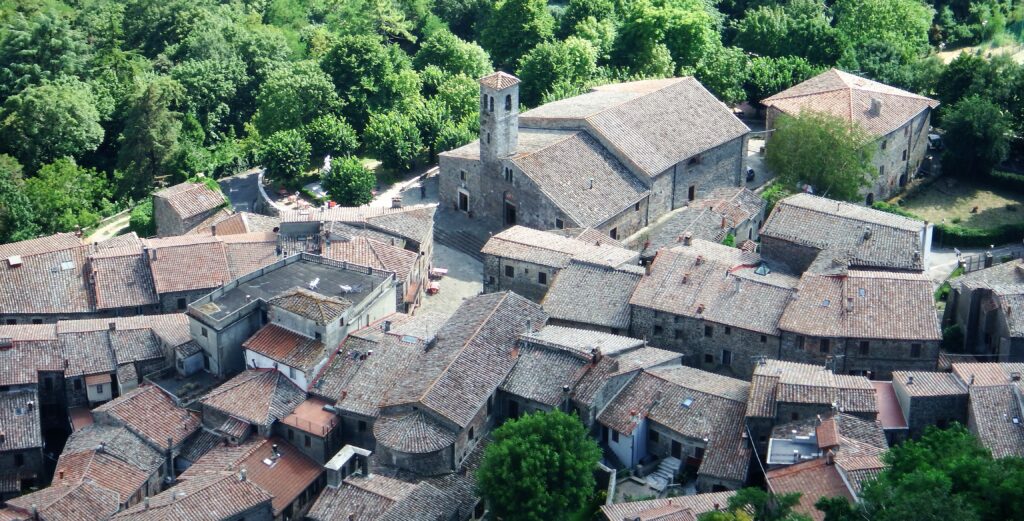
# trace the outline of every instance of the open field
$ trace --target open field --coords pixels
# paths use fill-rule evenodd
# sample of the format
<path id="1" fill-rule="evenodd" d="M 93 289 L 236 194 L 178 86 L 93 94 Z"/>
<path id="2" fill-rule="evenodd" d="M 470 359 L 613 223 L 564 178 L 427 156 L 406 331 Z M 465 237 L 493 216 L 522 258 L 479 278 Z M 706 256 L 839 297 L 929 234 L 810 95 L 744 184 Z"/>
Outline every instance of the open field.
<path id="1" fill-rule="evenodd" d="M 958 224 L 974 228 L 987 228 L 1012 223 L 1018 223 L 1024 220 L 1024 195 L 1000 188 L 991 188 L 960 180 L 948 178 L 939 180 L 903 201 L 902 208 L 926 220 L 936 223 Z"/>

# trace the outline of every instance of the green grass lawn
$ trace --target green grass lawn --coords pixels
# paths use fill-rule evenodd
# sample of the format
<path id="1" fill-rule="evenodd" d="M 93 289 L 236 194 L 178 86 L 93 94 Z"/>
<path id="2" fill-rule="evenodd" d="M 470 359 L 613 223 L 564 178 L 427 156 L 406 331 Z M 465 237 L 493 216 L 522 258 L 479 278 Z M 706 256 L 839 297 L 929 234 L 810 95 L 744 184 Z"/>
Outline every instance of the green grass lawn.
<path id="1" fill-rule="evenodd" d="M 923 219 L 936 223 L 957 224 L 974 228 L 988 228 L 1011 223 L 1018 223 L 1024 220 L 1024 194 L 1018 193 L 1000 188 L 992 188 L 962 180 L 950 178 L 938 180 L 919 192 L 903 200 L 901 207 Z"/>

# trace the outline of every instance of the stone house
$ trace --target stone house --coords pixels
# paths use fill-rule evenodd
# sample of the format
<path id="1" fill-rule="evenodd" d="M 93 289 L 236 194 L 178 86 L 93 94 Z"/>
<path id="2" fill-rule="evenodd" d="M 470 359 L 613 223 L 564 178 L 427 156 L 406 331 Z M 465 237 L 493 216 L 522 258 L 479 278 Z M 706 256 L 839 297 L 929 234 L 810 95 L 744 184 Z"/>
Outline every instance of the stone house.
<path id="1" fill-rule="evenodd" d="M 644 272 L 642 267 L 630 265 L 616 267 L 604 266 L 580 260 L 570 260 L 569 264 L 558 272 L 546 295 L 541 302 L 543 308 L 550 315 L 549 324 L 591 330 L 613 334 L 626 334 L 630 329 L 631 316 L 629 300 Z"/>
<path id="2" fill-rule="evenodd" d="M 831 69 L 814 77 L 763 100 L 767 110 L 766 129 L 776 129 L 777 121 L 782 114 L 796 116 L 805 111 L 821 112 L 841 118 L 845 122 L 859 126 L 875 139 L 875 150 L 872 164 L 879 174 L 870 186 L 861 190 L 869 207 L 875 200 L 885 200 L 900 192 L 919 170 L 927 150 L 931 112 L 939 105 L 937 101 L 835 69 Z M 767 146 L 772 146 L 770 137 Z"/>
<path id="3" fill-rule="evenodd" d="M 612 238 L 629 236 L 668 211 L 701 198 L 717 187 L 742 186 L 741 173 L 748 129 L 693 77 L 638 81 L 597 87 L 585 94 L 546 104 L 519 115 L 518 78 L 499 71 L 480 80 L 480 140 L 439 155 L 441 205 L 482 221 L 493 232 L 517 224 L 539 229 L 584 227 L 597 228 Z"/>
<path id="4" fill-rule="evenodd" d="M 227 204 L 224 196 L 217 190 L 213 190 L 203 183 L 185 182 L 153 193 L 153 216 L 156 226 L 157 236 L 162 237 L 181 235 L 191 230 L 224 209 Z"/>
<path id="5" fill-rule="evenodd" d="M 491 237 L 481 250 L 484 257 L 484 292 L 488 293 L 509 290 L 537 302 L 542 300 L 561 269 L 566 268 L 573 259 L 604 267 L 629 270 L 628 266 L 638 266 L 638 254 L 631 250 L 599 241 L 589 242 L 520 226 L 514 226 Z"/>
<path id="6" fill-rule="evenodd" d="M 45 478 L 45 471 L 43 455 L 43 441 L 38 396 L 34 390 L 20 389 L 0 392 L 0 423 L 3 427 L 0 440 L 0 467 L 3 473 L 3 485 L 0 489 L 0 497 L 6 499 L 20 494 L 22 489 L 39 485 Z"/>
<path id="7" fill-rule="evenodd" d="M 245 442 L 250 436 L 269 436 L 274 423 L 291 414 L 306 398 L 305 391 L 297 386 L 283 374 L 275 370 L 255 369 L 245 371 L 217 387 L 204 396 L 199 402 L 202 408 L 202 422 L 204 427 L 217 433 L 236 444 Z"/>
<path id="8" fill-rule="evenodd" d="M 349 331 L 354 331 L 395 311 L 395 273 L 344 263 L 301 252 L 230 282 L 189 305 L 188 313 L 193 340 L 203 347 L 204 369 L 219 376 L 228 376 L 252 364 L 252 358 L 243 357 L 243 343 L 267 324 L 277 324 L 334 348 Z M 257 367 L 273 366 L 273 357 L 266 357 Z M 334 311 L 326 317 L 322 311 L 329 308 Z M 303 376 L 308 383 L 314 371 Z M 322 358 L 308 368 L 316 368 Z"/>
<path id="9" fill-rule="evenodd" d="M 757 194 L 745 188 L 728 187 L 715 189 L 704 199 L 698 201 L 688 207 L 676 210 L 668 217 L 654 224 L 643 235 L 641 257 L 645 265 L 649 263 L 660 249 L 676 246 L 688 235 L 692 239 L 701 239 L 720 244 L 731 234 L 737 247 L 745 240 L 758 240 L 760 228 L 764 221 L 767 202 Z"/>
<path id="10" fill-rule="evenodd" d="M 909 429 L 909 435 L 914 438 L 919 437 L 927 426 L 945 427 L 953 422 L 958 422 L 963 425 L 967 425 L 968 395 L 968 386 L 953 373 L 917 371 L 893 371 L 892 376 L 892 386 Z"/>
<path id="11" fill-rule="evenodd" d="M 601 443 L 606 445 L 622 464 L 630 468 L 651 459 L 674 458 L 697 472 L 697 489 L 702 492 L 739 489 L 746 483 L 752 451 L 741 420 L 749 393 L 750 383 L 682 366 L 644 370 L 617 394 L 597 417 L 602 427 Z"/>
<path id="12" fill-rule="evenodd" d="M 275 435 L 287 441 L 312 460 L 320 464 L 326 463 L 343 446 L 342 439 L 342 425 L 339 417 L 329 409 L 329 404 L 325 401 L 315 397 L 310 397 L 296 407 L 294 411 L 273 425 L 273 431 Z"/>
<path id="13" fill-rule="evenodd" d="M 753 374 L 758 359 L 785 357 L 781 350 L 779 320 L 790 301 L 796 278 L 786 273 L 772 270 L 757 254 L 702 240 L 686 238 L 679 246 L 660 251 L 630 298 L 632 335 L 647 339 L 652 345 L 683 353 L 685 363 L 691 366 L 746 378 Z"/>
<path id="14" fill-rule="evenodd" d="M 272 505 L 273 496 L 251 480 L 242 480 L 237 473 L 224 472 L 205 475 L 201 477 L 182 482 L 149 498 L 142 504 L 138 504 L 115 515 L 112 519 L 120 521 L 160 521 L 175 515 L 188 519 L 203 519 L 215 511 L 223 521 L 271 521 L 276 519 Z"/>
<path id="15" fill-rule="evenodd" d="M 1024 457 L 1024 395 L 1021 388 L 1022 373 L 1024 375 L 1024 363 L 954 363 L 952 367 L 953 372 L 968 389 L 967 427 L 978 439 L 980 443 L 992 452 L 993 457 L 1000 458 L 1009 456 Z"/>
<path id="16" fill-rule="evenodd" d="M 1024 361 L 1024 323 L 1020 311 L 1024 301 L 1024 261 L 1019 259 L 966 274 L 951 281 L 952 290 L 949 295 L 943 321 L 944 325 L 959 325 L 964 337 L 964 347 L 967 352 L 979 354 L 997 354 L 1000 361 L 1013 362 Z"/>
<path id="17" fill-rule="evenodd" d="M 839 412 L 855 416 L 873 422 L 877 419 L 878 407 L 875 388 L 866 377 L 837 374 L 823 366 L 767 359 L 755 368 L 746 409 L 746 423 L 753 441 L 757 442 L 759 452 L 764 454 L 772 431 L 776 425 L 810 419 Z"/>
<path id="18" fill-rule="evenodd" d="M 808 271 L 827 273 L 849 268 L 878 269 L 922 272 L 927 263 L 932 241 L 932 225 L 926 222 L 809 194 L 801 193 L 780 200 L 766 220 L 760 232 L 761 240 L 760 252 L 764 257 L 788 264 L 794 272 L 801 273 Z"/>
<path id="19" fill-rule="evenodd" d="M 781 332 L 781 351 L 784 359 L 816 364 L 829 364 L 836 372 L 869 375 L 874 379 L 888 379 L 893 370 L 932 370 L 936 369 L 942 337 L 934 307 L 933 284 L 925 274 L 878 271 L 863 271 L 850 269 L 842 276 L 805 273 L 794 292 L 795 298 L 787 305 L 778 325 Z"/>
<path id="20" fill-rule="evenodd" d="M 424 475 L 444 474 L 458 469 L 495 424 L 498 414 L 495 399 L 499 386 L 515 365 L 518 335 L 543 325 L 548 317 L 537 305 L 513 293 L 503 292 L 482 295 L 465 301 L 395 382 L 381 402 L 379 416 L 373 424 L 373 435 L 376 441 L 376 454 L 384 464 Z"/>

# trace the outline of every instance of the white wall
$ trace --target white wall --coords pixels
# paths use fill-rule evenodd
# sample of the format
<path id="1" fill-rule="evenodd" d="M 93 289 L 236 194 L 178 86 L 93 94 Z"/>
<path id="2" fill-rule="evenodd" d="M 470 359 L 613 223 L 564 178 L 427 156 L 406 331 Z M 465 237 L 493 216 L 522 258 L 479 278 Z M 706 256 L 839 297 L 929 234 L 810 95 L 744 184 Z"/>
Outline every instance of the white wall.
<path id="1" fill-rule="evenodd" d="M 259 353 L 246 349 L 245 354 L 246 364 L 250 367 L 276 369 L 282 374 L 287 377 L 302 389 L 308 389 L 308 383 L 307 375 L 301 370 L 294 368 L 295 378 L 291 376 L 290 366 L 274 361 L 274 360 Z M 319 363 L 318 367 L 321 367 L 326 360 L 326 352 L 325 359 Z"/>
<path id="2" fill-rule="evenodd" d="M 607 443 L 619 460 L 628 467 L 636 466 L 646 454 L 647 425 L 646 418 L 642 418 L 637 426 L 633 431 L 631 435 L 627 435 L 620 433 L 618 442 L 613 441 L 612 434 L 613 429 L 609 429 Z"/>

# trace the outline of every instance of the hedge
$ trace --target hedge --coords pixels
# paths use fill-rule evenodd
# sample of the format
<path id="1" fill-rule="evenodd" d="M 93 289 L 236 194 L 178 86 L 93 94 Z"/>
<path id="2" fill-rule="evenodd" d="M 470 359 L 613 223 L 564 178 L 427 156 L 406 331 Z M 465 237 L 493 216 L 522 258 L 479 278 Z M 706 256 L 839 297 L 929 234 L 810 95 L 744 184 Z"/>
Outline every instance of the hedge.
<path id="1" fill-rule="evenodd" d="M 1003 188 L 1009 190 L 1017 192 L 1024 193 L 1024 175 L 1017 174 L 996 170 L 998 171 L 993 171 L 990 177 L 990 184 L 995 187 Z"/>

